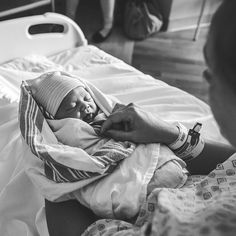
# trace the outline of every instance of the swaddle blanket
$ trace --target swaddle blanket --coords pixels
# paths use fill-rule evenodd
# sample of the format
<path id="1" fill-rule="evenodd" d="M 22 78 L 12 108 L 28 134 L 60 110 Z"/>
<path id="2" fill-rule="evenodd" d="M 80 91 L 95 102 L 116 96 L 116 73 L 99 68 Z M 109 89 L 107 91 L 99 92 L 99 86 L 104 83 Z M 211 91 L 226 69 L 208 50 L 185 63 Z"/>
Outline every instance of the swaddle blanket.
<path id="1" fill-rule="evenodd" d="M 137 214 L 141 205 L 146 198 L 147 192 L 147 186 L 153 176 L 154 172 L 158 169 L 168 168 L 170 163 L 180 163 L 176 167 L 176 181 L 179 185 L 184 183 L 186 179 L 186 175 L 184 169 L 184 162 L 174 155 L 173 152 L 163 145 L 157 144 L 138 145 L 136 149 L 132 145 L 127 146 L 127 152 L 125 157 L 117 158 L 117 155 L 106 158 L 101 158 L 102 155 L 89 155 L 86 151 L 79 147 L 65 145 L 58 141 L 58 134 L 59 130 L 66 130 L 68 122 L 51 120 L 50 125 L 56 129 L 57 134 L 52 131 L 45 118 L 48 116 L 37 104 L 33 98 L 31 89 L 33 85 L 32 81 L 22 82 L 19 115 L 20 128 L 22 135 L 34 155 L 41 159 L 41 164 L 38 162 L 28 170 L 28 175 L 41 192 L 43 196 L 52 201 L 58 201 L 73 198 L 78 199 L 81 203 L 90 208 L 97 214 L 104 217 L 127 219 L 131 218 Z M 98 106 L 106 115 L 110 114 L 117 100 L 106 96 L 91 84 L 80 79 L 83 82 Z M 87 137 L 92 143 L 97 141 L 93 134 Z M 60 132 L 70 134 L 76 129 L 70 127 L 69 132 Z M 83 123 L 85 126 L 89 124 Z"/>
<path id="2" fill-rule="evenodd" d="M 123 157 L 118 158 L 114 154 L 112 158 L 102 158 L 88 155 L 83 149 L 70 147 L 64 145 L 60 145 L 46 122 L 45 117 L 51 117 L 43 108 L 38 106 L 32 95 L 32 89 L 34 86 L 34 81 L 32 80 L 27 82 L 23 82 L 21 88 L 21 96 L 19 114 L 21 133 L 26 142 L 30 146 L 31 152 L 43 160 L 46 176 L 56 182 L 72 182 L 90 178 L 99 175 L 103 175 L 109 173 L 114 167 Z M 114 99 L 105 98 L 100 91 L 96 90 L 92 85 L 88 86 L 85 81 L 82 81 L 85 85 L 87 89 L 96 101 L 97 105 L 102 109 L 105 114 L 110 114 L 111 110 L 115 103 Z M 132 152 L 132 149 L 127 148 L 127 152 Z M 89 88 L 93 87 L 93 91 Z"/>

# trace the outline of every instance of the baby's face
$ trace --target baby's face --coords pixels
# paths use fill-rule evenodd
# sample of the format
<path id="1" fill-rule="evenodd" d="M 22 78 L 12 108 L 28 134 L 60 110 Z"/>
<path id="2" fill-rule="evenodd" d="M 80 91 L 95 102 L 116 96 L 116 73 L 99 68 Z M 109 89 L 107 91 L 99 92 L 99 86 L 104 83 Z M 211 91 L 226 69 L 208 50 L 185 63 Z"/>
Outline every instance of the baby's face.
<path id="1" fill-rule="evenodd" d="M 57 111 L 55 117 L 57 119 L 70 118 L 74 118 L 81 119 L 86 122 L 88 123 L 92 121 L 96 115 L 98 109 L 93 99 L 89 93 L 85 88 L 81 87 L 77 87 L 68 93 L 66 97 L 64 98 Z"/>

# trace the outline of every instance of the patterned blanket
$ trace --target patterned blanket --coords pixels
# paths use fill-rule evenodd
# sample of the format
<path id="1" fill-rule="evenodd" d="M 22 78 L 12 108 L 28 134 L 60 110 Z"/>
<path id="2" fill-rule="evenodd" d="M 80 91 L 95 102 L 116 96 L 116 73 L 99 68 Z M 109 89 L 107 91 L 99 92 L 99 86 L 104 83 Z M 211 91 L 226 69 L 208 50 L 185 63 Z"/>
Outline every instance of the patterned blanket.
<path id="1" fill-rule="evenodd" d="M 199 178 L 196 182 L 190 179 L 183 188 L 179 189 L 157 188 L 150 195 L 142 207 L 136 222 L 133 225 L 124 221 L 112 220 L 100 220 L 93 224 L 84 232 L 83 236 L 106 236 L 110 235 L 117 236 L 161 236 L 165 235 L 172 236 L 236 236 L 236 154 L 235 154 L 222 164 L 219 164 L 207 177 Z"/>

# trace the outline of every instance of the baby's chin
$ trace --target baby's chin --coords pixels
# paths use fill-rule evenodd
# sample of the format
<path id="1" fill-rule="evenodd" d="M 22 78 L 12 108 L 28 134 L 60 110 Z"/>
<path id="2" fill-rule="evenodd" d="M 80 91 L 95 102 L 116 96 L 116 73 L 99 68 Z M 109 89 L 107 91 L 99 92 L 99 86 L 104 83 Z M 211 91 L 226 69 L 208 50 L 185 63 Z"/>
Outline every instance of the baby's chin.
<path id="1" fill-rule="evenodd" d="M 94 119 L 95 114 L 93 113 L 91 113 L 87 115 L 83 118 L 83 122 L 84 121 L 88 123 L 92 122 Z"/>

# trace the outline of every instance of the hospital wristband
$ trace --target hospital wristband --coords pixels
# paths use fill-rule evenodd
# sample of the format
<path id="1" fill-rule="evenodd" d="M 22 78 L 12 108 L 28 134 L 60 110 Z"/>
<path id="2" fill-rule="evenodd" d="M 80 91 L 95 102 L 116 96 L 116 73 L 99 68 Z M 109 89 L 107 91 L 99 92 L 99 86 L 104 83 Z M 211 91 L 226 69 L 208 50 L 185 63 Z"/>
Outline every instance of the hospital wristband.
<path id="1" fill-rule="evenodd" d="M 179 156 L 182 160 L 187 161 L 189 161 L 200 155 L 200 154 L 203 150 L 205 145 L 204 141 L 201 137 L 197 145 L 188 153 L 181 158 L 181 156 Z"/>
<path id="2" fill-rule="evenodd" d="M 183 146 L 187 139 L 188 134 L 188 130 L 185 126 L 178 122 L 175 123 L 175 124 L 179 131 L 179 134 L 176 140 L 172 143 L 168 145 L 170 149 L 172 149 L 174 151 L 178 149 L 182 146 Z"/>
<path id="3" fill-rule="evenodd" d="M 189 130 L 186 141 L 185 142 L 181 147 L 175 150 L 174 151 L 175 154 L 182 159 L 182 160 L 187 161 L 194 159 L 196 157 L 203 151 L 205 143 L 199 132 L 202 126 L 202 124 L 198 123 L 197 122 L 193 128 Z"/>

